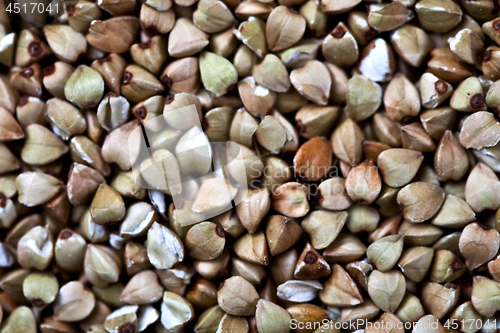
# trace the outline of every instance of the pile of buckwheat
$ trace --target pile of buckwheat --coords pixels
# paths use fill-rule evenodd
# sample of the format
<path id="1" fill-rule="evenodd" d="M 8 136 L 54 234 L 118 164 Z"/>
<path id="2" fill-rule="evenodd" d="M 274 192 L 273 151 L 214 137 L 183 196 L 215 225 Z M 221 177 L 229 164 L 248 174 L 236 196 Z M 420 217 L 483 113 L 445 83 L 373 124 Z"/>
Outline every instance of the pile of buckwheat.
<path id="1" fill-rule="evenodd" d="M 496 0 L 395 0 L 139 0 L 40 0 L 32 10 L 27 0 L 2 3 L 0 14 L 0 333 L 124 333 L 147 332 L 245 333 L 330 332 L 385 333 L 500 333 L 500 193 L 500 3 Z"/>

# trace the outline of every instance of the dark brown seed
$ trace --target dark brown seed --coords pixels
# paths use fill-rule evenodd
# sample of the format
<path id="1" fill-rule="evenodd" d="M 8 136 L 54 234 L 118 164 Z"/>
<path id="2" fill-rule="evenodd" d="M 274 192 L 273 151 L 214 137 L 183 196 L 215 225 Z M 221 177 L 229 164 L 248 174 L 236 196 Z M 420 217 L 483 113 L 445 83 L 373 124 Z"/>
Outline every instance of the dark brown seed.
<path id="1" fill-rule="evenodd" d="M 318 256 L 311 251 L 309 251 L 306 255 L 304 259 L 304 262 L 307 264 L 311 264 L 315 263 L 318 259 Z"/>
<path id="2" fill-rule="evenodd" d="M 223 230 L 223 229 L 218 226 L 215 229 L 218 236 L 222 238 L 225 238 L 225 234 Z"/>
<path id="3" fill-rule="evenodd" d="M 34 306 L 36 308 L 43 308 L 46 304 L 43 300 L 38 298 L 35 298 L 30 301 Z"/>
<path id="4" fill-rule="evenodd" d="M 151 48 L 151 43 L 150 41 L 146 41 L 148 42 L 141 43 L 137 46 L 140 46 L 138 47 L 144 50 Z"/>
<path id="5" fill-rule="evenodd" d="M 101 65 L 107 62 L 110 62 L 111 61 L 111 57 L 110 55 L 106 57 L 98 60 L 99 64 Z"/>
<path id="6" fill-rule="evenodd" d="M 22 96 L 19 101 L 18 106 L 19 107 L 26 105 L 29 101 L 29 96 Z"/>
<path id="7" fill-rule="evenodd" d="M 139 108 L 134 111 L 137 117 L 141 119 L 145 119 L 147 114 L 147 112 L 145 108 L 143 107 L 141 107 Z"/>
<path id="8" fill-rule="evenodd" d="M 130 323 L 126 323 L 119 327 L 119 333 L 134 333 L 136 332 L 135 325 L 136 324 L 132 323 L 128 322 Z"/>
<path id="9" fill-rule="evenodd" d="M 70 238 L 73 234 L 72 230 L 66 229 L 62 231 L 59 236 L 59 239 L 64 240 Z"/>
<path id="10" fill-rule="evenodd" d="M 19 73 L 22 77 L 27 78 L 29 78 L 33 76 L 34 72 L 33 68 L 28 68 L 24 70 L 23 70 Z"/>
<path id="11" fill-rule="evenodd" d="M 477 94 L 473 96 L 470 101 L 470 106 L 473 108 L 483 108 L 485 107 L 485 103 L 483 95 L 479 94 Z"/>
<path id="12" fill-rule="evenodd" d="M 487 62 L 491 60 L 492 52 L 492 50 L 491 49 L 487 49 L 485 53 L 485 55 L 483 61 L 483 62 Z"/>
<path id="13" fill-rule="evenodd" d="M 54 65 L 50 65 L 46 67 L 43 70 L 43 72 L 44 76 L 48 76 L 53 74 L 55 71 L 55 67 Z"/>
<path id="14" fill-rule="evenodd" d="M 160 80 L 166 87 L 170 88 L 172 85 L 172 80 L 166 75 L 165 75 L 161 77 Z"/>
<path id="15" fill-rule="evenodd" d="M 175 99 L 174 95 L 168 95 L 165 97 L 165 101 L 164 104 L 166 105 L 171 104 L 174 100 Z"/>
<path id="16" fill-rule="evenodd" d="M 75 13 L 75 5 L 67 5 L 66 8 L 68 18 L 73 17 Z"/>
<path id="17" fill-rule="evenodd" d="M 368 42 L 369 42 L 378 35 L 378 33 L 375 29 L 371 28 L 365 35 L 365 37 L 367 41 Z"/>
<path id="18" fill-rule="evenodd" d="M 333 31 L 331 35 L 335 38 L 339 39 L 343 37 L 345 35 L 346 31 L 346 30 L 343 26 L 339 25 L 338 25 L 334 31 Z"/>
<path id="19" fill-rule="evenodd" d="M 132 73 L 128 72 L 125 72 L 124 75 L 123 81 L 123 85 L 125 85 L 129 84 L 132 78 Z"/>
<path id="20" fill-rule="evenodd" d="M 448 86 L 445 81 L 439 80 L 435 82 L 435 88 L 438 94 L 441 95 L 445 94 L 448 90 Z"/>
<path id="21" fill-rule="evenodd" d="M 495 30 L 500 33 L 500 19 L 496 19 L 493 23 L 492 25 Z"/>
<path id="22" fill-rule="evenodd" d="M 41 46 L 38 42 L 31 42 L 28 47 L 28 51 L 30 55 L 34 58 L 41 56 L 42 52 L 43 54 L 43 49 Z"/>

